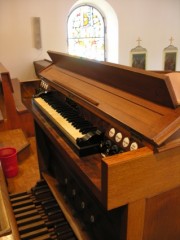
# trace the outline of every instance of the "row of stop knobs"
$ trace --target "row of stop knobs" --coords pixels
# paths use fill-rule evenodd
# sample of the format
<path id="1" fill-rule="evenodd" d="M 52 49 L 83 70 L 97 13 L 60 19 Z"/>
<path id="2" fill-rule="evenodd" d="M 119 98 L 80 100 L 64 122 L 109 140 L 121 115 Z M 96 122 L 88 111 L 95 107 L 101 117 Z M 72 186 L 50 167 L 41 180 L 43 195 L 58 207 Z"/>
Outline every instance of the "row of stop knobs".
<path id="1" fill-rule="evenodd" d="M 113 143 L 111 140 L 107 139 L 105 139 L 100 145 L 100 151 L 102 155 L 106 156 L 110 156 L 118 153 L 123 152 L 123 151 L 118 145 Z"/>

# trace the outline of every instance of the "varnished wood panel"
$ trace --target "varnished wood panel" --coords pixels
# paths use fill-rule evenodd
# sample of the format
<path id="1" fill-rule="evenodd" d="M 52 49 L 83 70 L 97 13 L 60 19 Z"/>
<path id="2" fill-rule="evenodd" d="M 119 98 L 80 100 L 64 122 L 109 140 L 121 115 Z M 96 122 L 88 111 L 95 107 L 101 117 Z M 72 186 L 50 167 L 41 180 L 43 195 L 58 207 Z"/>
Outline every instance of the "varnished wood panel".
<path id="1" fill-rule="evenodd" d="M 145 71 L 145 70 L 129 67 L 111 63 L 94 61 L 84 58 L 74 57 L 67 54 L 59 53 L 51 51 L 48 51 L 48 53 L 56 65 L 63 68 L 79 74 L 86 77 L 105 83 L 114 87 L 130 93 L 159 104 L 172 107 L 176 106 L 177 102 L 174 95 L 167 82 L 168 78 L 160 74 Z"/>
<path id="2" fill-rule="evenodd" d="M 180 148 L 178 147 L 167 151 L 155 154 L 149 149 L 145 148 L 140 149 L 136 151 L 127 152 L 120 155 L 116 155 L 103 159 L 102 166 L 102 184 L 103 198 L 108 210 L 128 203 L 133 202 L 139 199 L 146 198 L 170 189 L 177 187 L 180 183 L 180 160 Z"/>
<path id="3" fill-rule="evenodd" d="M 147 199 L 145 212 L 145 224 L 144 231 L 143 240 L 179 240 L 180 238 L 180 187 L 171 190 L 160 194 L 151 198 Z"/>
<path id="4" fill-rule="evenodd" d="M 127 240 L 141 240 L 143 239 L 144 225 L 145 207 L 146 205 L 145 199 L 141 199 L 134 202 L 128 204 L 128 210 L 127 227 Z"/>

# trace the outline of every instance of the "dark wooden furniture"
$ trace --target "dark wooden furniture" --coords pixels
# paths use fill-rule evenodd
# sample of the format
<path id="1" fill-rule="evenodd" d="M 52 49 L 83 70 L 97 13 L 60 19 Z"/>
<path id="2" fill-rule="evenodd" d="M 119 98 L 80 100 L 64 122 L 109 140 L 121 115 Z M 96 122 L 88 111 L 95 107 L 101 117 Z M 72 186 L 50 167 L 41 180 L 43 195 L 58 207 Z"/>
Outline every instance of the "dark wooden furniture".
<path id="1" fill-rule="evenodd" d="M 9 71 L 1 64 L 0 65 L 0 83 L 1 87 L 0 104 L 0 130 L 9 130 L 14 129 L 21 128 L 28 137 L 34 135 L 34 131 L 33 120 L 31 113 L 27 111 L 26 107 L 22 104 L 20 92 L 20 84 L 18 79 L 12 79 L 11 80 Z"/>
<path id="2" fill-rule="evenodd" d="M 78 239 L 116 240 L 179 240 L 180 236 L 180 139 L 180 110 L 169 77 L 162 74 L 152 73 L 146 71 L 109 63 L 98 62 L 49 51 L 53 64 L 40 72 L 40 80 L 21 83 L 22 101 L 33 115 L 35 124 L 39 165 L 41 177 L 45 179 L 74 231 Z M 42 92 L 55 94 L 59 102 L 69 103 L 78 113 L 104 133 L 99 146 L 99 152 L 80 156 L 74 151 L 74 147 L 67 135 L 61 131 L 53 121 L 32 100 L 32 96 L 41 97 Z"/>

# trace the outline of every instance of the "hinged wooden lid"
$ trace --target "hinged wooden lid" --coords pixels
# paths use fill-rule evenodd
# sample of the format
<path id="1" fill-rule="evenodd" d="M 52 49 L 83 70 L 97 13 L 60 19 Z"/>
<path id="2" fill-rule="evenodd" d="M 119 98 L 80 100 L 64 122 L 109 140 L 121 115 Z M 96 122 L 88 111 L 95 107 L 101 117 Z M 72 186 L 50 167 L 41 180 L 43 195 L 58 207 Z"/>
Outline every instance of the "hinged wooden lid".
<path id="1" fill-rule="evenodd" d="M 164 75 L 110 63 L 100 62 L 74 57 L 64 54 L 48 51 L 49 54 L 54 64 L 48 68 L 41 72 L 41 76 L 47 79 L 60 91 L 71 97 L 76 101 L 80 102 L 85 107 L 105 120 L 109 119 L 112 124 L 113 120 L 117 125 L 119 121 L 121 124 L 126 125 L 130 131 L 140 135 L 156 145 L 160 145 L 178 130 L 180 125 L 180 108 L 178 107 L 177 100 L 171 85 L 169 82 L 169 77 Z"/>

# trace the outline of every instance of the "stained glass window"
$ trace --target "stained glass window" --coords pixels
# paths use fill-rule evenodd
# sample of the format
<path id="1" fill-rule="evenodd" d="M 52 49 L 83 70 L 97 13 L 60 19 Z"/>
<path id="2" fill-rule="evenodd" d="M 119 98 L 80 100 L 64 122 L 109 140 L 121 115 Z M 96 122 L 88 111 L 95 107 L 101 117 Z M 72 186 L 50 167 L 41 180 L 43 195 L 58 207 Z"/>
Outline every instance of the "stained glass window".
<path id="1" fill-rule="evenodd" d="M 91 6 L 83 5 L 73 10 L 69 16 L 68 21 L 68 50 L 69 54 L 70 54 L 87 58 L 103 61 L 105 60 L 105 29 L 104 20 L 100 12 L 95 8 Z"/>

